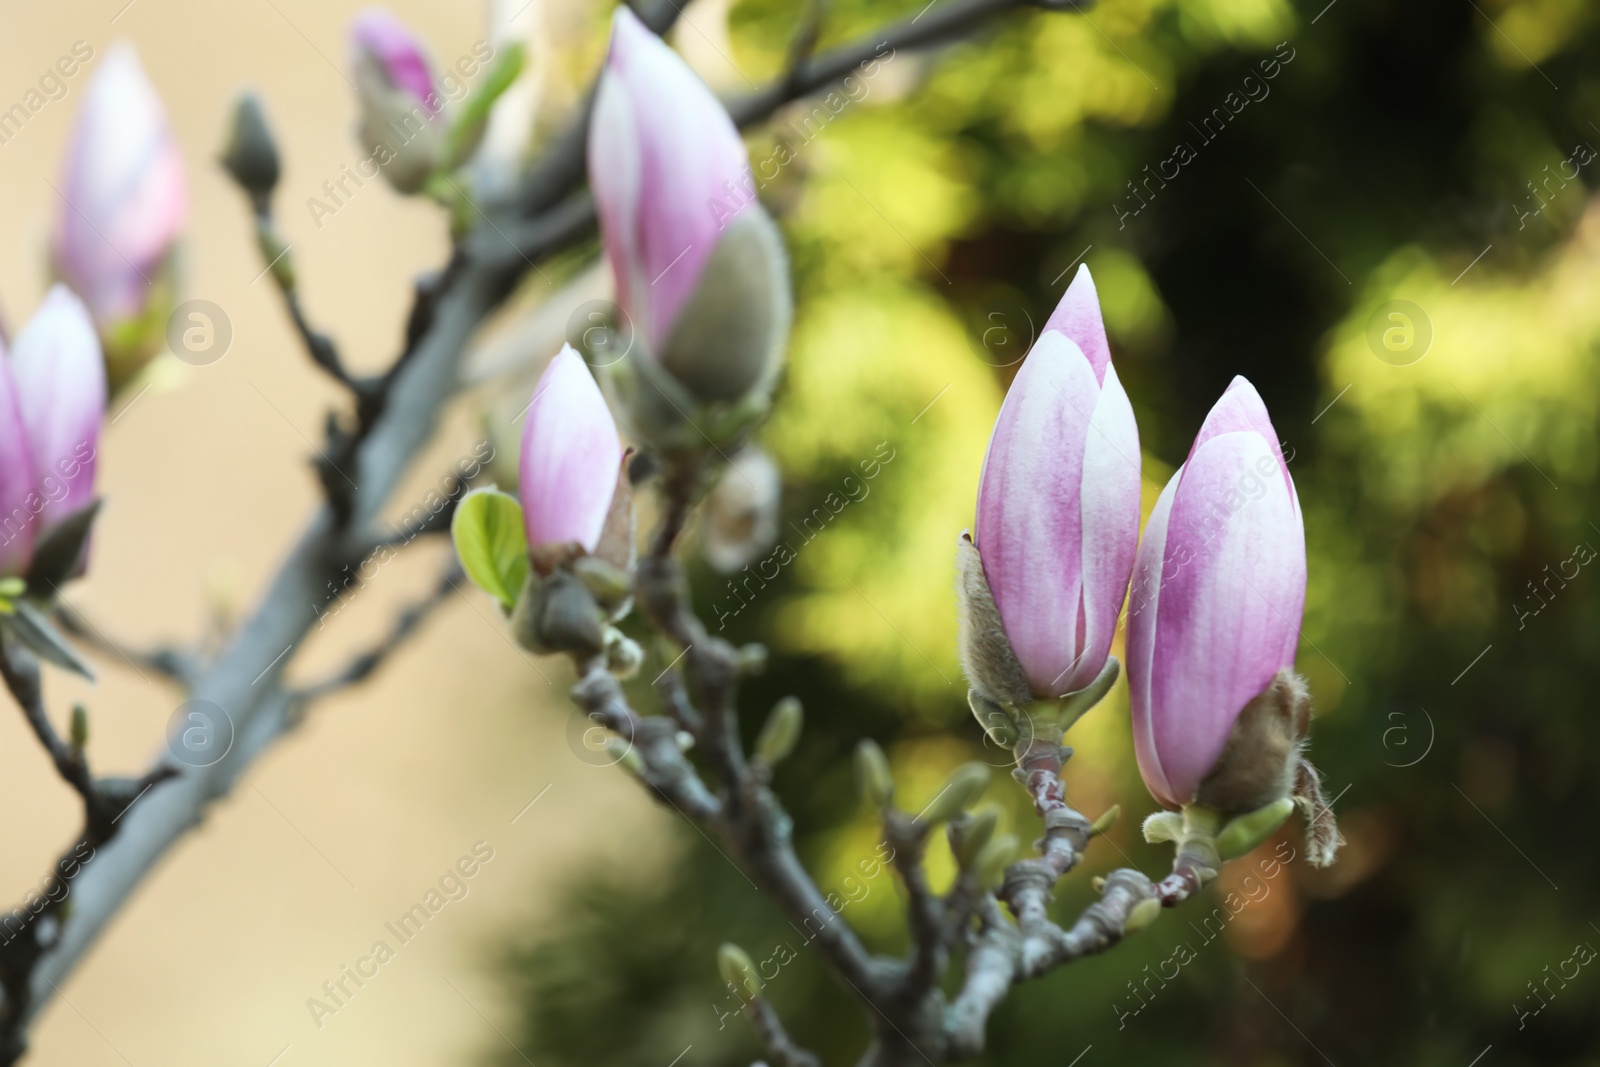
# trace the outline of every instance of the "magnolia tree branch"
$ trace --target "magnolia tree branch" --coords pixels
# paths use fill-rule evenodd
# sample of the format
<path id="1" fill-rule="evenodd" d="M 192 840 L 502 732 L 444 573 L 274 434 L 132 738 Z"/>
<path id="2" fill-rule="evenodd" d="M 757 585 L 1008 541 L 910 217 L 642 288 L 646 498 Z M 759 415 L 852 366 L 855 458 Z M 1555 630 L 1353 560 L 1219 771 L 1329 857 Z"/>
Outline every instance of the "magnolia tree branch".
<path id="1" fill-rule="evenodd" d="M 1047 913 L 1054 888 L 1110 819 L 1095 824 L 1067 803 L 1060 773 L 1072 751 L 1041 735 L 1016 745 L 1017 777 L 1031 795 L 1045 829 L 1036 857 L 1011 863 L 997 892 L 985 888 L 981 864 L 965 863 L 952 889 L 942 897 L 928 883 L 923 861 L 928 835 L 941 820 L 955 818 L 954 836 L 964 828 L 958 800 L 942 806 L 939 796 L 917 817 L 897 810 L 884 797 L 883 828 L 892 863 L 907 893 L 912 946 L 906 960 L 872 955 L 821 893 L 792 850 L 789 816 L 768 786 L 770 770 L 759 757 L 747 758 L 738 738 L 738 679 L 763 660 L 756 648 L 739 649 L 709 634 L 691 608 L 684 572 L 672 552 L 688 513 L 695 479 L 667 477 L 663 488 L 667 498 L 661 525 L 635 571 L 633 596 L 651 626 L 683 650 L 657 683 L 666 715 L 642 716 L 633 709 L 602 654 L 584 664 L 573 697 L 592 719 L 613 731 L 620 758 L 658 799 L 721 840 L 729 855 L 774 898 L 867 1009 L 877 1035 L 862 1064 L 883 1067 L 917 1063 L 947 1063 L 982 1053 L 987 1019 L 1013 985 L 1110 947 L 1151 920 L 1166 901 L 1149 878 L 1136 870 L 1117 870 L 1096 883 L 1101 896 L 1065 931 Z M 815 1064 L 815 1057 L 792 1042 L 766 995 L 750 987 L 743 1007 L 775 1060 L 787 1064 Z M 965 977 L 955 997 L 947 1001 L 941 983 L 956 953 L 965 954 Z M 699 750 L 717 783 L 713 792 L 685 753 Z"/>
<path id="2" fill-rule="evenodd" d="M 3 955 L 5 1003 L 0 1015 L 0 1063 L 13 1063 L 26 1051 L 28 1027 L 144 878 L 261 755 L 297 724 L 304 701 L 345 684 L 337 676 L 301 692 L 287 687 L 283 676 L 319 619 L 315 609 L 329 584 L 384 542 L 374 531 L 379 515 L 433 431 L 458 382 L 461 353 L 476 331 L 538 263 L 592 235 L 596 220 L 583 169 L 592 88 L 576 116 L 507 202 L 472 205 L 479 222 L 458 240 L 448 265 L 418 282 L 403 349 L 388 371 L 372 380 L 349 375 L 332 340 L 309 324 L 290 274 L 274 270 L 292 323 L 316 363 L 353 392 L 356 409 L 350 424 L 330 416 L 320 475 L 328 499 L 310 516 L 253 610 L 210 661 L 195 665 L 162 658 L 143 661 L 189 685 L 189 697 L 219 707 L 235 728 L 232 748 L 212 766 L 171 769 L 160 756 L 133 785 L 161 787 L 136 789 L 117 808 L 114 832 L 89 832 L 92 860 L 58 868 L 47 881 L 72 907 L 51 906 L 52 936 L 26 955 Z M 739 653 L 708 634 L 686 607 L 681 570 L 662 552 L 640 569 L 641 603 L 686 650 L 692 682 L 676 705 L 681 719 L 636 716 L 602 664 L 585 669 L 576 691 L 580 702 L 634 742 L 643 781 L 658 797 L 732 842 L 748 868 L 791 915 L 818 925 L 817 941 L 833 966 L 867 1004 L 890 1003 L 912 974 L 902 962 L 871 957 L 806 874 L 790 844 L 789 820 L 741 752 L 733 720 Z M 851 45 L 817 55 L 796 48 L 794 66 L 768 88 L 730 107 L 739 124 L 759 122 L 784 104 L 825 87 L 874 57 L 949 40 L 1023 4 L 1018 0 L 955 0 Z M 723 787 L 717 795 L 706 787 L 678 744 L 680 728 L 702 746 Z M 665 0 L 640 15 L 657 32 L 669 27 L 679 8 Z M 36 731 L 43 709 L 27 701 L 26 668 L 19 666 L 14 691 Z M 270 205 L 253 204 L 263 235 L 271 236 Z M 350 672 L 364 679 L 377 665 L 377 658 L 358 661 Z M 809 1062 L 798 1049 L 777 1057 L 792 1064 Z M 56 746 L 40 733 L 53 760 L 65 767 Z M 913 968 L 920 988 L 928 968 Z"/>

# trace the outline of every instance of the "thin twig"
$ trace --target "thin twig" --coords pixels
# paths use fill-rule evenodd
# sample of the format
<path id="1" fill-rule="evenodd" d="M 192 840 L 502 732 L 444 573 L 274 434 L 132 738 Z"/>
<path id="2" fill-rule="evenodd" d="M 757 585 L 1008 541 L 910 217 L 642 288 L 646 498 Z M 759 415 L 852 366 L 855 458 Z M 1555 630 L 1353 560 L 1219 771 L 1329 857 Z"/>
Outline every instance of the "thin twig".
<path id="1" fill-rule="evenodd" d="M 774 1008 L 764 996 L 757 995 L 750 1000 L 747 1006 L 755 1028 L 764 1045 L 782 1067 L 822 1067 L 820 1058 L 794 1041 L 788 1034 Z"/>
<path id="2" fill-rule="evenodd" d="M 191 681 L 199 665 L 199 657 L 193 652 L 172 646 L 160 646 L 144 651 L 131 648 L 109 637 L 78 610 L 64 603 L 58 603 L 54 617 L 65 632 L 93 650 L 109 658 L 116 658 L 138 670 L 146 669 L 180 685 L 186 685 Z"/>
<path id="3" fill-rule="evenodd" d="M 428 595 L 411 604 L 397 615 L 384 639 L 351 659 L 344 667 L 320 681 L 293 692 L 293 699 L 300 704 L 309 703 L 365 681 L 396 651 L 412 636 L 425 618 L 454 592 L 462 576 L 460 566 L 452 562 Z"/>

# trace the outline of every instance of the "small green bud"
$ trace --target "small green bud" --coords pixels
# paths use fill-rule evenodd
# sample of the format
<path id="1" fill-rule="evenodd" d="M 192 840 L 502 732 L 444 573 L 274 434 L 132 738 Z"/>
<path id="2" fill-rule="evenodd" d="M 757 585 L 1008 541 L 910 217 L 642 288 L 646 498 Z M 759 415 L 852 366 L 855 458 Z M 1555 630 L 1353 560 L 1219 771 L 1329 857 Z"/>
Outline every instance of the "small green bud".
<path id="1" fill-rule="evenodd" d="M 1142 830 L 1145 840 L 1150 843 L 1175 842 L 1179 839 L 1183 831 L 1183 819 L 1179 813 L 1167 811 L 1159 811 L 1147 817 L 1143 824 Z"/>
<path id="2" fill-rule="evenodd" d="M 994 838 L 980 850 L 973 863 L 972 869 L 980 885 L 987 887 L 998 883 L 1015 854 L 1018 842 L 1014 835 L 1006 834 Z"/>
<path id="3" fill-rule="evenodd" d="M 1131 909 L 1124 923 L 1124 934 L 1132 934 L 1149 926 L 1158 918 L 1162 910 L 1162 906 L 1159 900 L 1153 897 L 1141 900 Z"/>
<path id="4" fill-rule="evenodd" d="M 1063 730 L 1068 728 L 1103 699 L 1115 683 L 1120 673 L 1120 664 L 1114 656 L 1109 658 L 1097 677 L 1085 688 L 1062 698 L 1059 703 L 1061 710 L 1061 722 Z"/>
<path id="5" fill-rule="evenodd" d="M 801 703 L 796 697 L 788 696 L 777 702 L 765 723 L 756 741 L 755 755 L 770 767 L 775 766 L 792 752 L 801 734 L 803 723 L 803 711 Z"/>
<path id="6" fill-rule="evenodd" d="M 969 706 L 990 742 L 1003 749 L 1009 750 L 1018 738 L 1019 731 L 1011 714 L 998 702 L 982 694 L 975 689 L 969 689 L 968 696 Z"/>
<path id="7" fill-rule="evenodd" d="M 244 92 L 236 100 L 228 134 L 228 141 L 220 158 L 221 164 L 241 187 L 250 195 L 258 210 L 264 209 L 267 201 L 280 179 L 280 164 L 278 151 L 259 99 L 254 93 Z"/>
<path id="8" fill-rule="evenodd" d="M 893 781 L 888 762 L 881 748 L 872 739 L 864 739 L 856 746 L 855 763 L 858 788 L 865 799 L 875 807 L 884 807 L 891 801 L 893 794 Z"/>
<path id="9" fill-rule="evenodd" d="M 982 850 L 989 842 L 998 826 L 1001 811 L 998 805 L 990 803 L 982 805 L 965 818 L 951 823 L 949 831 L 952 849 L 961 867 L 970 868 L 975 862 Z"/>
<path id="10" fill-rule="evenodd" d="M 767 648 L 759 643 L 752 643 L 738 648 L 738 669 L 741 675 L 752 676 L 762 674 L 766 668 L 769 656 Z"/>
<path id="11" fill-rule="evenodd" d="M 1216 840 L 1217 851 L 1222 859 L 1227 860 L 1245 855 L 1261 844 L 1279 828 L 1294 808 L 1294 800 L 1290 797 L 1283 797 L 1264 807 L 1238 816 L 1229 821 L 1218 834 Z"/>
<path id="12" fill-rule="evenodd" d="M 595 555 L 583 555 L 573 561 L 571 568 L 573 572 L 602 606 L 613 607 L 627 601 L 631 593 L 631 579 L 626 571 Z"/>
<path id="13" fill-rule="evenodd" d="M 82 703 L 73 704 L 70 726 L 70 741 L 73 749 L 81 752 L 86 746 L 89 736 L 88 711 Z"/>
<path id="14" fill-rule="evenodd" d="M 730 942 L 724 942 L 718 949 L 717 958 L 720 974 L 724 981 L 735 989 L 743 999 L 748 999 L 760 993 L 762 985 L 750 956 L 739 946 Z"/>
<path id="15" fill-rule="evenodd" d="M 1091 833 L 1096 836 L 1105 834 L 1115 823 L 1120 815 L 1120 804 L 1115 804 L 1091 824 Z"/>
<path id="16" fill-rule="evenodd" d="M 619 763 L 625 768 L 636 775 L 640 775 L 644 770 L 642 758 L 631 742 L 619 737 L 613 736 L 606 740 L 605 747 L 607 754 L 613 758 L 614 762 Z"/>
<path id="17" fill-rule="evenodd" d="M 607 668 L 614 675 L 622 679 L 630 678 L 637 672 L 644 659 L 644 653 L 638 644 L 614 627 L 607 626 L 604 632 L 604 648 L 607 660 Z"/>
<path id="18" fill-rule="evenodd" d="M 1103 895 L 1107 884 L 1106 879 L 1102 876 L 1097 875 L 1092 877 L 1091 882 L 1091 886 L 1094 892 L 1098 895 Z"/>
<path id="19" fill-rule="evenodd" d="M 981 795 L 987 786 L 990 778 L 990 768 L 983 763 L 974 761 L 964 765 L 953 772 L 940 792 L 919 816 L 919 820 L 928 823 L 945 822 L 973 804 Z"/>

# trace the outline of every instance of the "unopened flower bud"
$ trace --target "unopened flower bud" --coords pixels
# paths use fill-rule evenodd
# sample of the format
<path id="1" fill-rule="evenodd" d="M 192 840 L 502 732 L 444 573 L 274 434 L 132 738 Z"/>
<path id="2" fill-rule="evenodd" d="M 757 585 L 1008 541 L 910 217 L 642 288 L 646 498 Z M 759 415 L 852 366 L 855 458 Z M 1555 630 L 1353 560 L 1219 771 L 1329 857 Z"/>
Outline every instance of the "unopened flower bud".
<path id="1" fill-rule="evenodd" d="M 775 766 L 790 754 L 800 738 L 803 725 L 803 711 L 801 703 L 797 697 L 789 696 L 778 701 L 764 724 L 755 744 L 755 754 L 769 767 Z"/>
<path id="2" fill-rule="evenodd" d="M 770 658 L 769 652 L 765 645 L 758 642 L 753 642 L 739 647 L 737 655 L 737 665 L 739 673 L 743 676 L 755 676 L 764 673 Z"/>
<path id="3" fill-rule="evenodd" d="M 175 301 L 176 271 L 174 248 L 188 215 L 188 190 L 182 158 L 163 107 L 130 45 L 120 43 L 109 48 L 89 83 L 69 141 L 52 243 L 55 272 L 86 302 L 102 340 L 111 392 L 116 394 L 164 346 L 167 317 Z"/>
<path id="4" fill-rule="evenodd" d="M 990 803 L 981 806 L 965 817 L 951 822 L 948 831 L 953 852 L 961 868 L 971 868 L 981 851 L 990 841 L 999 824 L 1000 810 L 998 805 Z"/>
<path id="5" fill-rule="evenodd" d="M 757 560 L 774 545 L 778 532 L 778 512 L 781 494 L 781 475 L 776 464 L 766 452 L 749 444 L 733 456 L 707 498 L 704 512 L 703 545 L 706 561 L 719 573 L 730 574 Z"/>
<path id="6" fill-rule="evenodd" d="M 719 971 L 724 982 L 735 989 L 741 999 L 748 1000 L 758 995 L 763 987 L 751 957 L 739 946 L 730 942 L 725 942 L 718 948 L 717 957 Z"/>
<path id="7" fill-rule="evenodd" d="M 361 107 L 359 135 L 362 144 L 371 151 L 385 178 L 396 191 L 407 195 L 419 192 L 439 166 L 444 154 L 446 131 L 440 115 L 442 105 L 427 56 L 419 40 L 405 25 L 383 8 L 370 8 L 358 15 L 349 27 L 355 80 Z"/>
<path id="8" fill-rule="evenodd" d="M 1014 835 L 1006 834 L 994 838 L 980 850 L 972 865 L 972 870 L 980 885 L 991 886 L 999 882 L 1006 867 L 1010 864 L 1016 853 L 1018 841 Z"/>
<path id="9" fill-rule="evenodd" d="M 80 752 L 86 747 L 89 737 L 88 711 L 82 703 L 75 703 L 72 708 L 72 712 L 70 724 L 70 743 L 73 749 Z"/>
<path id="10" fill-rule="evenodd" d="M 990 768 L 983 763 L 974 761 L 965 764 L 952 773 L 941 790 L 922 812 L 918 819 L 926 823 L 933 824 L 947 821 L 974 803 L 980 797 L 987 786 L 991 775 Z"/>
<path id="11" fill-rule="evenodd" d="M 1161 914 L 1162 906 L 1160 901 L 1152 897 L 1141 900 L 1131 908 L 1123 925 L 1123 934 L 1131 934 L 1150 926 Z"/>
<path id="12" fill-rule="evenodd" d="M 787 262 L 777 229 L 753 195 L 729 194 L 750 184 L 748 155 L 729 115 L 684 61 L 624 6 L 617 9 L 609 53 L 598 88 L 588 150 L 588 166 L 606 251 L 616 278 L 617 300 L 643 338 L 641 358 L 657 363 L 698 403 L 731 403 L 766 391 L 777 374 L 791 316 Z"/>
<path id="13" fill-rule="evenodd" d="M 1152 512 L 1139 553 L 1129 605 L 1129 686 L 1135 747 L 1140 773 L 1154 798 L 1172 809 L 1198 804 L 1225 817 L 1259 811 L 1290 795 L 1303 799 L 1318 786 L 1316 772 L 1301 755 L 1310 724 L 1310 694 L 1293 670 L 1306 589 L 1306 556 L 1300 503 L 1266 408 L 1250 382 L 1236 377 L 1202 425 L 1187 459 L 1163 491 Z M 1329 817 L 1317 855 L 1330 861 L 1338 839 Z"/>
<path id="14" fill-rule="evenodd" d="M 1086 267 L 1081 269 L 1013 380 L 995 425 L 981 475 L 974 535 L 960 547 L 963 658 L 971 684 L 993 700 L 1013 706 L 1074 693 L 1093 685 L 1106 665 L 1137 545 L 1140 508 L 1140 448 L 1132 408 L 1113 367 L 1093 283 Z"/>
<path id="15" fill-rule="evenodd" d="M 564 346 L 542 373 L 525 416 L 519 482 L 527 540 L 537 570 L 546 571 L 569 546 L 594 554 L 600 547 L 625 477 L 620 477 L 624 451 L 606 401 L 582 359 L 568 346 Z M 626 519 L 631 551 L 631 513 Z"/>
<path id="16" fill-rule="evenodd" d="M 25 576 L 41 565 L 47 544 L 56 541 L 49 575 L 33 574 L 33 583 L 48 593 L 44 577 L 54 585 L 80 572 L 87 561 L 87 527 L 71 530 L 73 544 L 61 544 L 53 535 L 93 506 L 97 449 L 107 396 L 105 369 L 93 323 L 83 302 L 63 285 L 56 285 L 15 338 L 11 354 L 0 357 L 0 515 L 7 519 L 4 539 L 0 541 L 0 576 Z"/>
<path id="17" fill-rule="evenodd" d="M 219 161 L 240 186 L 249 194 L 258 213 L 264 211 L 280 177 L 280 162 L 277 147 L 258 96 L 251 92 L 244 92 L 236 100 L 228 135 L 228 142 Z"/>
<path id="18" fill-rule="evenodd" d="M 644 653 L 638 644 L 614 627 L 608 626 L 604 630 L 604 647 L 607 659 L 607 668 L 611 673 L 624 680 L 633 677 L 643 663 Z"/>
<path id="19" fill-rule="evenodd" d="M 855 756 L 857 783 L 863 797 L 874 807 L 883 807 L 889 803 L 893 795 L 893 781 L 888 762 L 881 748 L 872 739 L 863 739 L 857 746 Z"/>

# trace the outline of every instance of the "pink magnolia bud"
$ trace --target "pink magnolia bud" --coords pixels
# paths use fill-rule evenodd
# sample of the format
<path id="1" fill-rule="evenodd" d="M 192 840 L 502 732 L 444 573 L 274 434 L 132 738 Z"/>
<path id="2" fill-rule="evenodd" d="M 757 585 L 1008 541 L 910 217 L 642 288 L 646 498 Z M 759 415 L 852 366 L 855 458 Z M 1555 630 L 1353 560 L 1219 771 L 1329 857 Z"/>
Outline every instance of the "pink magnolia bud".
<path id="1" fill-rule="evenodd" d="M 59 276 L 85 300 L 103 337 L 115 340 L 150 310 L 158 321 L 165 318 L 165 310 L 150 307 L 152 300 L 171 301 L 171 279 L 166 277 L 169 255 L 184 226 L 189 206 L 184 164 L 161 103 L 129 44 L 111 46 L 88 86 L 71 135 L 62 179 L 52 249 Z M 139 339 L 127 339 L 128 359 L 139 365 L 153 351 Z M 112 378 L 125 378 L 139 367 L 113 367 Z M 158 339 L 165 322 L 156 321 L 152 333 Z"/>
<path id="2" fill-rule="evenodd" d="M 99 344 L 87 307 L 65 287 L 57 285 L 17 336 L 10 357 L 0 361 L 0 507 L 4 508 L 0 538 L 0 575 L 23 573 L 31 561 L 34 544 L 45 530 L 89 504 L 93 497 L 97 445 L 107 397 L 106 377 Z"/>
<path id="3" fill-rule="evenodd" d="M 1140 450 L 1133 410 L 1113 368 L 1091 275 L 1082 267 L 1013 381 L 995 425 L 980 481 L 975 537 L 984 572 L 1007 639 L 1035 697 L 1058 696 L 1088 687 L 1106 665 L 1135 554 L 1140 510 Z"/>
<path id="4" fill-rule="evenodd" d="M 577 543 L 590 553 L 598 547 L 616 491 L 623 450 L 613 418 L 600 390 L 584 362 L 570 346 L 563 346 L 542 374 L 525 417 L 519 481 L 529 549 L 552 544 Z"/>
<path id="5" fill-rule="evenodd" d="M 355 78 L 361 109 L 359 136 L 394 189 L 407 194 L 418 191 L 438 166 L 444 151 L 442 123 L 438 117 L 442 106 L 428 59 L 420 42 L 408 28 L 384 8 L 368 8 L 352 21 L 350 33 Z"/>
<path id="6" fill-rule="evenodd" d="M 1306 590 L 1306 560 L 1303 525 L 1298 498 L 1265 406 L 1249 381 L 1237 376 L 1206 418 L 1185 462 L 1161 493 L 1148 522 L 1138 556 L 1129 607 L 1128 672 L 1137 763 L 1149 791 L 1162 803 L 1174 808 L 1195 801 L 1222 755 L 1242 711 L 1272 686 L 1280 671 L 1293 667 Z M 1301 694 L 1294 700 L 1271 701 L 1303 719 Z M 1290 730 L 1289 742 L 1298 742 L 1303 720 Z"/>
<path id="7" fill-rule="evenodd" d="M 34 465 L 8 359 L 0 355 L 0 578 L 24 574 L 31 559 L 38 530 L 34 512 L 30 507 L 34 493 Z"/>
<path id="8" fill-rule="evenodd" d="M 748 156 L 735 126 L 717 98 L 668 45 L 641 23 L 628 7 L 616 9 L 610 51 L 599 83 L 588 149 L 588 163 L 607 253 L 616 277 L 618 301 L 644 335 L 651 352 L 660 353 L 679 313 L 690 297 L 721 234 L 712 205 L 727 197 L 724 182 L 740 183 L 748 169 Z"/>

